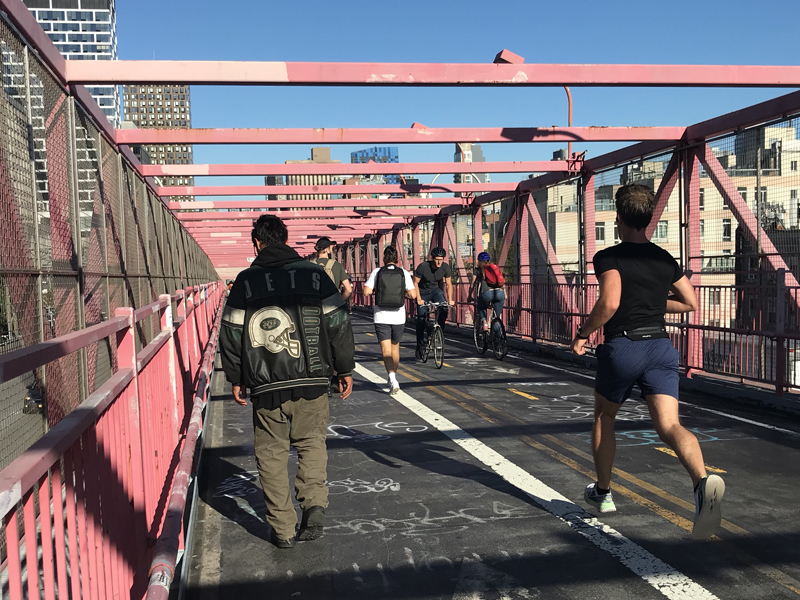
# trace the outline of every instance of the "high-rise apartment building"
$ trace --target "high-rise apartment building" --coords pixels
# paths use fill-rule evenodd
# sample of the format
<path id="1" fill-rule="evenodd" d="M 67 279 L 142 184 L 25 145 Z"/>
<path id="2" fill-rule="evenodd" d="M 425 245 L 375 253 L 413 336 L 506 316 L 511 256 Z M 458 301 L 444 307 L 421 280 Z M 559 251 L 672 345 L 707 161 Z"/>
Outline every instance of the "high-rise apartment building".
<path id="1" fill-rule="evenodd" d="M 379 163 L 399 163 L 399 152 L 397 147 L 373 147 L 351 153 L 351 163 L 366 163 L 370 162 Z M 401 179 L 399 175 L 383 175 L 384 181 L 388 184 L 401 184 Z"/>
<path id="2" fill-rule="evenodd" d="M 290 186 L 295 185 L 331 185 L 334 178 L 330 175 L 290 175 L 286 177 L 286 185 Z M 341 160 L 330 160 L 330 147 L 313 147 L 311 159 L 286 161 L 286 164 L 340 164 Z M 330 199 L 330 194 L 318 194 L 296 195 L 291 194 L 286 196 L 287 199 L 292 200 L 325 199 Z"/>
<path id="3" fill-rule="evenodd" d="M 148 85 L 131 85 L 123 86 L 123 98 L 124 120 L 139 128 L 177 129 L 191 129 L 191 106 L 189 86 L 178 84 L 150 84 Z M 193 164 L 193 147 L 189 145 L 145 145 L 144 149 L 149 156 L 151 164 L 165 165 L 180 164 Z M 178 177 L 171 176 L 160 179 L 164 186 L 194 186 L 193 177 Z M 192 201 L 193 197 L 182 196 L 172 198 L 173 201 Z"/>
<path id="4" fill-rule="evenodd" d="M 454 162 L 485 162 L 484 156 L 480 145 L 471 143 L 457 143 L 454 158 Z M 465 174 L 454 174 L 454 183 L 489 183 L 490 179 L 488 173 L 469 173 Z M 461 196 L 461 193 L 457 193 L 456 196 Z"/>
<path id="5" fill-rule="evenodd" d="M 115 0 L 24 0 L 25 4 L 40 24 L 61 54 L 68 60 L 117 60 L 116 19 Z M 120 124 L 120 103 L 118 86 L 108 85 L 86 85 L 87 89 L 95 99 L 111 123 L 117 128 Z"/>

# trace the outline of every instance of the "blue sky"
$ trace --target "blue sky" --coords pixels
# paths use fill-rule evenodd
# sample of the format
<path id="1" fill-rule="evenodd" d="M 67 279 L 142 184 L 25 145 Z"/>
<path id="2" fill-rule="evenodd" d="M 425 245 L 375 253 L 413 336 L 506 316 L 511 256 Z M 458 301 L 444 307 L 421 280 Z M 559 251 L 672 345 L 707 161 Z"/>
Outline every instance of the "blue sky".
<path id="1" fill-rule="evenodd" d="M 456 1 L 311 1 L 271 2 L 244 0 L 223 3 L 206 0 L 117 2 L 118 51 L 120 59 L 171 59 L 360 62 L 490 62 L 503 47 L 525 57 L 527 63 L 772 64 L 798 64 L 796 0 L 707 2 L 602 1 L 542 2 L 537 0 L 496 2 Z M 192 87 L 192 114 L 194 127 L 409 127 L 415 120 L 430 127 L 567 125 L 567 101 L 563 88 L 405 88 Z M 575 126 L 604 125 L 686 125 L 792 91 L 787 89 L 678 89 L 572 88 Z M 195 163 L 276 163 L 310 157 L 310 146 L 195 146 Z M 548 160 L 557 146 L 541 144 L 492 144 L 482 147 L 487 160 Z M 453 145 L 400 145 L 400 162 L 453 161 Z M 262 184 L 261 178 L 198 178 L 197 184 Z M 589 144 L 572 148 L 594 157 L 620 145 Z M 365 146 L 332 146 L 332 157 L 349 163 L 349 153 Z"/>

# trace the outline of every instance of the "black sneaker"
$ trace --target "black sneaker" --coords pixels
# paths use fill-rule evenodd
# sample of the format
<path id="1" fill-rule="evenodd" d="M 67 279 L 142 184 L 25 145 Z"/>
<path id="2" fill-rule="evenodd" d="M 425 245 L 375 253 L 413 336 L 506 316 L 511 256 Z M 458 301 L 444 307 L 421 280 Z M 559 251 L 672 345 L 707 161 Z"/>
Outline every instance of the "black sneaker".
<path id="1" fill-rule="evenodd" d="M 296 541 L 294 537 L 287 539 L 282 538 L 278 536 L 276 532 L 273 529 L 270 535 L 270 542 L 278 548 L 281 549 L 290 549 L 295 547 Z"/>
<path id="2" fill-rule="evenodd" d="M 297 538 L 300 541 L 310 541 L 315 540 L 322 536 L 323 532 L 325 517 L 325 508 L 321 506 L 313 506 L 304 510 L 300 528 Z"/>

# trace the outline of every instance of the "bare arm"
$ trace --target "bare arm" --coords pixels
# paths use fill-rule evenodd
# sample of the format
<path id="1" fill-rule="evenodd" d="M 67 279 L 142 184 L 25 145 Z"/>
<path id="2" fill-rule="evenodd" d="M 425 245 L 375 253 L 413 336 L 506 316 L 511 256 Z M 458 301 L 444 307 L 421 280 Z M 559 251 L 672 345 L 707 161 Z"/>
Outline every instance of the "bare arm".
<path id="1" fill-rule="evenodd" d="M 364 296 L 369 296 L 373 294 L 373 289 L 365 285 L 362 289 L 362 292 Z"/>
<path id="2" fill-rule="evenodd" d="M 453 289 L 452 278 L 447 278 L 446 285 L 447 295 L 447 299 L 448 303 L 452 305 L 454 304 Z"/>
<path id="3" fill-rule="evenodd" d="M 618 309 L 621 296 L 621 278 L 618 270 L 610 270 L 603 273 L 598 277 L 599 287 L 599 297 L 587 320 L 580 328 L 580 333 L 583 337 L 587 337 L 607 323 Z M 572 352 L 580 356 L 585 353 L 585 344 L 587 340 L 576 338 L 572 344 Z"/>
<path id="4" fill-rule="evenodd" d="M 343 292 L 341 293 L 343 301 L 347 301 L 352 295 L 353 291 L 352 285 L 349 279 L 342 281 Z"/>
<path id="5" fill-rule="evenodd" d="M 419 286 L 420 278 L 415 276 L 413 279 L 415 296 L 418 304 L 422 304 L 424 303 L 421 299 L 421 294 L 419 288 Z"/>
<path id="6" fill-rule="evenodd" d="M 670 289 L 672 293 L 667 300 L 667 306 L 666 310 L 667 314 L 685 313 L 697 310 L 698 306 L 697 299 L 692 285 L 688 278 L 684 275 L 683 277 L 672 285 Z"/>

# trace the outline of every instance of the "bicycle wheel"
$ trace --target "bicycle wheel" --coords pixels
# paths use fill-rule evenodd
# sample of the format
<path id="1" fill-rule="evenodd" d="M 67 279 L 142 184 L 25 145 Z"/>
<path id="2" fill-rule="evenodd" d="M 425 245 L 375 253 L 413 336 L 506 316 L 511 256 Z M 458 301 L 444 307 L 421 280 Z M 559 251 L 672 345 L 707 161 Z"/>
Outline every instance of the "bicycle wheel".
<path id="1" fill-rule="evenodd" d="M 491 333 L 493 350 L 495 357 L 499 360 L 503 360 L 507 353 L 507 342 L 505 329 L 502 321 L 498 319 L 494 319 L 492 323 Z"/>
<path id="2" fill-rule="evenodd" d="M 441 328 L 437 326 L 434 330 L 433 339 L 434 353 L 435 365 L 437 369 L 441 369 L 443 365 L 444 355 L 444 347 L 443 332 Z"/>
<path id="3" fill-rule="evenodd" d="M 473 335 L 476 348 L 480 355 L 486 352 L 488 345 L 487 333 L 483 330 L 481 320 L 478 318 L 476 310 L 475 314 Z"/>
<path id="4" fill-rule="evenodd" d="M 433 340 L 433 330 L 434 328 L 432 323 L 428 322 L 427 325 L 427 342 L 424 349 L 422 359 L 423 363 L 426 363 L 430 352 Z"/>

